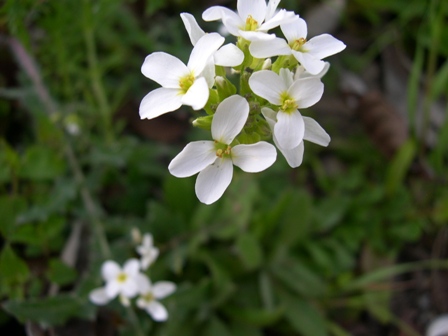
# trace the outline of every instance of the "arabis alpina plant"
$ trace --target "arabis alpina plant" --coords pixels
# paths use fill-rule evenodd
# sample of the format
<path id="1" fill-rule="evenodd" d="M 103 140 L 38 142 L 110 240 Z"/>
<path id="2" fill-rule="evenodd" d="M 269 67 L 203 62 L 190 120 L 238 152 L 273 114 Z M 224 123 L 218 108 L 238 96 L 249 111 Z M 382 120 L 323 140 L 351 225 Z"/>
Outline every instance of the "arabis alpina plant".
<path id="1" fill-rule="evenodd" d="M 182 13 L 181 17 L 190 39 L 194 47 L 187 66 L 175 57 L 161 52 L 149 54 L 142 67 L 142 74 L 163 86 L 151 92 L 144 98 L 140 106 L 140 117 L 150 119 L 177 109 L 182 105 L 189 105 L 195 110 L 205 109 L 206 116 L 196 116 L 193 125 L 211 132 L 211 140 L 191 142 L 169 163 L 169 171 L 176 177 L 187 177 L 199 173 L 195 188 L 197 197 L 205 204 L 211 204 L 221 197 L 231 182 L 234 165 L 246 172 L 260 172 L 271 166 L 276 159 L 275 147 L 266 141 L 273 141 L 291 167 L 297 167 L 302 163 L 305 140 L 324 146 L 330 142 L 330 137 L 316 121 L 306 116 L 306 109 L 319 101 L 323 93 L 322 76 L 328 71 L 329 63 L 321 60 L 345 49 L 345 44 L 328 34 L 324 34 L 307 40 L 307 27 L 305 21 L 293 12 L 277 8 L 281 0 L 237 0 L 237 12 L 221 6 L 214 6 L 204 11 L 202 18 L 206 21 L 221 21 L 230 34 L 237 38 L 234 44 L 223 45 L 225 39 L 217 33 L 205 33 L 191 14 Z M 268 31 L 279 26 L 285 38 L 276 36 Z"/>
<path id="2" fill-rule="evenodd" d="M 176 289 L 176 285 L 174 283 L 167 281 L 160 281 L 152 284 L 148 277 L 144 277 L 142 280 L 141 285 L 139 289 L 139 297 L 137 298 L 136 305 L 140 308 L 144 310 L 156 321 L 165 321 L 168 317 L 168 313 L 165 307 L 158 301 L 173 293 Z"/>

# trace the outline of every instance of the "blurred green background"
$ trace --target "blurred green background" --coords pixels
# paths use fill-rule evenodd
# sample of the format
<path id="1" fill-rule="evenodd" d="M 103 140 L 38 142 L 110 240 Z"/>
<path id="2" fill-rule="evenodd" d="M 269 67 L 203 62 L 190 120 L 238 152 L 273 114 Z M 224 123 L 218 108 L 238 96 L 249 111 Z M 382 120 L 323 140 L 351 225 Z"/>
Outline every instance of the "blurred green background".
<path id="1" fill-rule="evenodd" d="M 204 139 L 207 133 L 189 126 L 194 115 L 189 107 L 150 121 L 139 120 L 138 107 L 143 96 L 158 86 L 139 72 L 146 54 L 162 50 L 186 61 L 192 48 L 178 13 L 191 12 L 206 31 L 216 31 L 220 25 L 201 21 L 201 12 L 214 4 L 236 9 L 236 0 L 4 0 L 0 10 L 0 234 L 0 332 L 12 335 L 139 335 L 186 335 L 240 336 L 279 335 L 422 335 L 432 319 L 448 310 L 448 228 L 448 127 L 447 110 L 448 76 L 448 2 L 443 0 L 381 0 L 281 1 L 280 7 L 295 11 L 308 21 L 310 37 L 327 32 L 348 44 L 346 51 L 328 59 L 333 66 L 323 80 L 326 88 L 322 101 L 305 113 L 314 116 L 333 138 L 328 149 L 307 143 L 303 166 L 292 170 L 280 155 L 274 166 L 258 175 L 236 171 L 231 186 L 220 200 L 209 207 L 198 202 L 194 192 L 195 177 L 180 180 L 169 175 L 167 164 L 191 139 Z M 131 313 L 116 302 L 100 309 L 88 302 L 88 292 L 101 284 L 99 268 L 103 261 L 110 258 L 120 263 L 136 255 L 130 234 L 133 227 L 152 234 L 162 254 L 151 269 L 152 280 L 171 280 L 179 286 L 175 294 L 164 300 L 170 315 L 166 323 L 155 323 L 142 311 Z"/>

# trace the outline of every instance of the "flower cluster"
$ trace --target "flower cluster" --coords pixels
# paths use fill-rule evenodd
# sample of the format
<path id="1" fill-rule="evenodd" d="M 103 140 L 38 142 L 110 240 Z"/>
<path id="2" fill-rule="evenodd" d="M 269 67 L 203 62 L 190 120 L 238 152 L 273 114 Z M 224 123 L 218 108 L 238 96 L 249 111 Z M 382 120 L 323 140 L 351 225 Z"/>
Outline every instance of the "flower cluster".
<path id="1" fill-rule="evenodd" d="M 176 288 L 174 283 L 167 281 L 160 281 L 153 284 L 148 276 L 141 272 L 147 270 L 150 265 L 155 261 L 160 251 L 153 245 L 153 239 L 151 234 L 144 234 L 141 245 L 137 246 L 136 251 L 140 256 L 140 260 L 136 259 L 130 259 L 126 261 L 123 267 L 111 260 L 104 262 L 101 268 L 102 279 L 106 282 L 105 286 L 92 290 L 89 295 L 90 301 L 98 305 L 104 305 L 114 299 L 118 296 L 121 303 L 125 306 L 130 306 L 130 299 L 137 297 L 136 305 L 147 312 L 156 321 L 165 321 L 168 317 L 168 313 L 165 307 L 159 301 L 174 292 Z"/>
<path id="2" fill-rule="evenodd" d="M 169 164 L 169 172 L 177 177 L 187 177 L 199 173 L 195 188 L 198 199 L 205 204 L 211 204 L 221 197 L 231 182 L 234 164 L 246 172 L 256 173 L 265 170 L 275 162 L 277 153 L 275 147 L 267 141 L 272 140 L 292 168 L 297 167 L 302 163 L 305 140 L 324 146 L 329 145 L 330 137 L 314 119 L 302 115 L 301 111 L 317 103 L 323 94 L 324 86 L 320 78 L 328 71 L 329 64 L 322 60 L 345 49 L 345 44 L 326 33 L 307 40 L 307 23 L 293 12 L 277 8 L 280 0 L 237 0 L 237 12 L 221 6 L 214 6 L 204 11 L 202 18 L 206 21 L 221 21 L 227 31 L 237 39 L 235 44 L 224 44 L 224 37 L 217 33 L 205 33 L 191 14 L 182 13 L 181 17 L 193 47 L 189 60 L 186 65 L 176 57 L 158 51 L 147 56 L 142 67 L 142 73 L 162 86 L 152 91 L 143 98 L 139 110 L 141 118 L 153 118 L 178 109 L 182 105 L 189 105 L 195 110 L 204 109 L 207 114 L 194 120 L 193 125 L 211 131 L 212 140 L 191 142 Z M 285 38 L 278 37 L 268 31 L 279 26 Z M 239 75 L 238 86 L 231 83 L 235 74 Z"/>

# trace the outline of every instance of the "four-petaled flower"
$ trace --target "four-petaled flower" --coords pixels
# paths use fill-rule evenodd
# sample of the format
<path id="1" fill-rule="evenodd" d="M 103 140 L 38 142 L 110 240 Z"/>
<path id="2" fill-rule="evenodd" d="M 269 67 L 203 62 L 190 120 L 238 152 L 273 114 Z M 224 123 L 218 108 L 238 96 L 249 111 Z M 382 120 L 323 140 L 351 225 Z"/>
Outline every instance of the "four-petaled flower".
<path id="1" fill-rule="evenodd" d="M 249 82 L 250 87 L 255 94 L 265 99 L 274 105 L 279 106 L 279 110 L 276 117 L 276 121 L 273 132 L 276 138 L 278 143 L 282 149 L 291 149 L 297 147 L 303 140 L 305 129 L 305 125 L 301 114 L 298 109 L 310 107 L 319 101 L 323 93 L 324 86 L 318 77 L 312 77 L 300 78 L 294 81 L 292 72 L 286 69 L 281 69 L 279 75 L 272 71 L 264 70 L 256 72 L 250 77 Z"/>
<path id="2" fill-rule="evenodd" d="M 303 139 L 317 144 L 326 147 L 329 143 L 331 139 L 327 132 L 313 119 L 309 117 L 303 117 L 304 125 L 304 134 Z M 275 134 L 274 132 L 273 138 L 274 142 L 278 148 L 284 156 L 288 163 L 293 169 L 301 165 L 303 159 L 304 149 L 304 141 L 301 141 L 297 146 L 290 149 L 285 149 L 280 146 Z M 273 131 L 276 121 L 277 117 L 277 113 L 270 108 L 264 107 L 262 109 L 262 113 L 266 119 L 266 120 Z"/>
<path id="3" fill-rule="evenodd" d="M 119 294 L 121 302 L 125 305 L 129 304 L 128 298 L 132 298 L 138 294 L 139 285 L 139 281 L 142 274 L 139 272 L 140 264 L 137 259 L 131 259 L 126 262 L 122 268 L 115 262 L 110 260 L 103 263 L 101 270 L 102 276 L 106 283 L 104 287 L 94 289 L 89 295 L 90 300 L 97 305 L 103 305 L 107 303 Z"/>
<path id="4" fill-rule="evenodd" d="M 147 56 L 141 68 L 142 74 L 163 86 L 148 93 L 141 102 L 139 112 L 142 119 L 146 118 L 151 119 L 159 116 L 165 113 L 176 110 L 182 105 L 188 105 L 197 110 L 202 109 L 208 101 L 209 95 L 209 88 L 213 83 L 213 74 L 208 74 L 203 71 L 206 67 L 208 60 L 224 42 L 224 38 L 216 33 L 211 33 L 205 35 L 198 40 L 192 51 L 187 65 L 175 57 L 163 52 L 156 52 Z"/>
<path id="5" fill-rule="evenodd" d="M 195 188 L 198 199 L 203 203 L 210 204 L 219 199 L 227 188 L 231 181 L 233 173 L 233 165 L 237 166 L 246 172 L 259 172 L 265 170 L 275 162 L 276 156 L 275 146 L 263 141 L 252 144 L 234 144 L 234 139 L 241 131 L 248 118 L 249 112 L 249 104 L 242 96 L 234 95 L 223 100 L 218 106 L 211 125 L 211 130 L 213 141 L 198 141 L 188 144 L 171 162 L 168 168 L 171 174 L 177 177 L 188 177 L 198 173 Z"/>
<path id="6" fill-rule="evenodd" d="M 141 268 L 142 270 L 146 270 L 155 260 L 158 257 L 159 253 L 159 249 L 153 246 L 153 238 L 151 234 L 147 233 L 143 235 L 142 244 L 136 247 L 136 250 L 138 254 L 139 254 L 141 258 L 140 262 Z"/>
<path id="7" fill-rule="evenodd" d="M 263 0 L 237 0 L 237 13 L 227 8 L 220 6 L 214 6 L 209 8 L 203 13 L 202 18 L 206 21 L 211 21 L 222 20 L 223 24 L 229 32 L 231 34 L 238 37 L 240 36 L 249 41 L 262 40 L 270 40 L 276 36 L 265 33 L 269 30 L 279 26 L 284 23 L 290 22 L 294 17 L 294 13 L 283 9 L 276 12 L 280 0 L 270 0 L 268 4 Z"/>
<path id="8" fill-rule="evenodd" d="M 143 277 L 140 285 L 139 292 L 139 296 L 137 299 L 136 303 L 139 308 L 143 309 L 156 321 L 165 321 L 168 317 L 168 313 L 166 309 L 158 300 L 162 299 L 171 294 L 175 291 L 176 287 L 174 283 L 167 281 L 161 281 L 151 284 L 151 281 L 147 277 Z"/>
<path id="9" fill-rule="evenodd" d="M 310 74 L 316 75 L 324 69 L 325 63 L 322 59 L 335 54 L 346 48 L 345 44 L 332 36 L 328 34 L 323 34 L 315 37 L 307 41 L 307 26 L 305 21 L 297 15 L 292 22 L 286 23 L 281 25 L 281 29 L 287 41 L 281 38 L 275 38 L 265 42 L 261 40 L 252 42 L 249 48 L 250 52 L 254 57 L 261 58 L 283 55 L 293 55 Z"/>

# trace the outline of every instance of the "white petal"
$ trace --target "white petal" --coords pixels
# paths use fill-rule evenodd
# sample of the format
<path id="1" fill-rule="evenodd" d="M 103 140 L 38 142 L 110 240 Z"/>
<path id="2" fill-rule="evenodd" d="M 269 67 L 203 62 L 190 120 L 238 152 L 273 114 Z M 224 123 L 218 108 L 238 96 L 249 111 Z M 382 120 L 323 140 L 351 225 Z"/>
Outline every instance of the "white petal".
<path id="1" fill-rule="evenodd" d="M 213 87 L 215 80 L 216 73 L 215 72 L 215 68 L 214 57 L 216 54 L 215 52 L 215 55 L 209 58 L 206 65 L 201 74 L 201 77 L 205 78 L 207 85 L 209 89 Z"/>
<path id="2" fill-rule="evenodd" d="M 282 9 L 276 13 L 272 18 L 266 20 L 259 28 L 259 30 L 264 31 L 266 31 L 274 28 L 279 26 L 280 25 L 289 23 L 295 19 L 295 15 L 294 12 Z"/>
<path id="3" fill-rule="evenodd" d="M 275 162 L 277 153 L 274 146 L 264 141 L 259 142 L 254 144 L 246 145 L 238 145 L 232 148 L 232 158 L 233 164 L 237 166 L 246 172 L 254 173 L 263 171 L 269 167 Z"/>
<path id="4" fill-rule="evenodd" d="M 196 78 L 192 86 L 188 90 L 185 95 L 181 97 L 182 104 L 190 106 L 195 110 L 198 110 L 203 108 L 207 102 L 209 97 L 209 88 L 206 80 L 203 76 L 198 78 Z"/>
<path id="5" fill-rule="evenodd" d="M 231 159 L 222 159 L 218 158 L 215 162 L 200 172 L 196 181 L 195 189 L 197 197 L 202 203 L 207 204 L 213 203 L 219 199 L 227 188 L 231 181 L 233 174 L 233 165 Z"/>
<path id="6" fill-rule="evenodd" d="M 97 305 L 103 305 L 107 304 L 110 300 L 110 299 L 107 295 L 105 290 L 103 287 L 92 290 L 89 294 L 89 298 L 91 302 Z"/>
<path id="7" fill-rule="evenodd" d="M 250 44 L 249 48 L 251 55 L 257 58 L 263 58 L 276 56 L 281 55 L 287 55 L 291 54 L 291 49 L 285 40 L 280 38 L 276 38 L 269 40 L 262 40 L 254 41 Z"/>
<path id="8" fill-rule="evenodd" d="M 275 141 L 277 147 L 281 152 L 287 161 L 289 165 L 293 168 L 295 168 L 301 165 L 303 160 L 304 148 L 304 143 L 302 140 L 300 143 L 297 147 L 290 149 L 282 149 L 278 144 L 278 142 L 274 135 L 274 143 Z"/>
<path id="9" fill-rule="evenodd" d="M 126 261 L 125 265 L 124 263 L 123 271 L 128 275 L 132 277 L 139 273 L 139 262 L 138 260 L 133 258 Z"/>
<path id="10" fill-rule="evenodd" d="M 105 281 L 109 281 L 115 279 L 117 275 L 121 272 L 121 268 L 116 262 L 112 261 L 107 261 L 103 263 L 101 270 L 102 276 Z"/>
<path id="11" fill-rule="evenodd" d="M 179 79 L 183 76 L 188 75 L 190 71 L 179 59 L 169 54 L 162 52 L 156 52 L 147 56 L 142 66 L 141 71 L 143 75 L 151 79 L 159 84 L 164 87 L 169 88 L 179 88 Z"/>
<path id="12" fill-rule="evenodd" d="M 166 113 L 174 111 L 178 109 L 182 104 L 182 96 L 180 93 L 179 89 L 170 89 L 162 87 L 154 90 L 148 93 L 143 99 L 140 104 L 139 110 L 140 118 L 143 119 L 152 119 Z"/>
<path id="13" fill-rule="evenodd" d="M 181 178 L 191 176 L 206 168 L 209 165 L 213 163 L 216 159 L 216 153 L 215 146 L 213 141 L 197 141 L 187 144 L 185 147 L 171 162 L 168 167 L 169 170 L 172 175 Z"/>
<path id="14" fill-rule="evenodd" d="M 304 141 L 305 140 L 306 140 L 317 144 L 326 147 L 329 143 L 331 139 L 327 132 L 313 119 L 308 117 L 303 117 L 305 125 Z"/>
<path id="15" fill-rule="evenodd" d="M 123 295 L 119 295 L 119 300 L 122 305 L 126 307 L 129 307 L 130 306 L 130 302 L 129 298 Z"/>
<path id="16" fill-rule="evenodd" d="M 286 24 L 281 24 L 281 29 L 284 35 L 288 41 L 289 43 L 299 39 L 302 38 L 306 38 L 307 34 L 307 26 L 305 21 L 297 15 L 294 20 Z"/>
<path id="17" fill-rule="evenodd" d="M 128 278 L 126 282 L 122 285 L 121 291 L 122 295 L 127 297 L 131 298 L 138 294 L 139 289 L 138 286 L 138 285 L 134 279 L 130 278 Z"/>
<path id="18" fill-rule="evenodd" d="M 284 83 L 285 83 L 285 86 L 289 88 L 293 84 L 294 80 L 293 78 L 294 76 L 293 71 L 292 73 L 289 69 L 283 68 L 281 69 L 280 70 L 279 75 Z"/>
<path id="19" fill-rule="evenodd" d="M 148 293 L 148 292 L 152 291 L 152 285 L 150 280 L 145 274 L 141 273 L 139 273 L 135 278 L 135 283 L 136 283 L 138 288 L 138 292 L 143 295 Z"/>
<path id="20" fill-rule="evenodd" d="M 168 313 L 166 309 L 160 302 L 156 301 L 151 301 L 146 307 L 146 311 L 150 314 L 155 321 L 163 321 L 167 320 L 168 316 Z"/>
<path id="21" fill-rule="evenodd" d="M 193 15 L 189 13 L 181 13 L 180 15 L 183 22 L 193 47 L 204 34 L 205 36 L 205 32 L 201 29 Z"/>
<path id="22" fill-rule="evenodd" d="M 214 61 L 215 65 L 232 67 L 240 65 L 244 59 L 244 54 L 236 45 L 232 44 L 226 44 L 217 51 L 214 55 Z"/>
<path id="23" fill-rule="evenodd" d="M 308 50 L 308 52 L 318 59 L 322 59 L 329 56 L 333 55 L 345 49 L 346 45 L 339 40 L 328 34 L 323 34 L 310 39 L 306 44 L 305 42 L 304 48 Z"/>
<path id="24" fill-rule="evenodd" d="M 290 88 L 289 87 L 288 93 L 297 101 L 299 109 L 309 107 L 313 105 L 318 102 L 321 98 L 324 90 L 324 86 L 320 79 L 315 77 L 305 78 L 296 80 Z"/>
<path id="25" fill-rule="evenodd" d="M 245 39 L 249 41 L 268 40 L 272 40 L 276 38 L 275 34 L 268 34 L 264 32 L 258 31 L 247 31 L 239 30 L 239 36 L 241 36 Z"/>
<path id="26" fill-rule="evenodd" d="M 225 7 L 219 6 L 212 6 L 203 12 L 202 17 L 204 21 L 214 21 L 218 20 L 231 19 L 234 21 L 238 21 L 238 25 L 242 25 L 244 23 L 241 19 L 238 14 L 237 14 L 231 10 Z"/>
<path id="27" fill-rule="evenodd" d="M 261 110 L 262 113 L 269 125 L 271 129 L 272 130 L 273 130 L 277 119 L 277 112 L 276 112 L 269 108 L 265 107 L 264 106 Z"/>
<path id="28" fill-rule="evenodd" d="M 142 240 L 142 245 L 146 247 L 153 247 L 153 238 L 152 234 L 148 233 L 145 233 Z"/>
<path id="29" fill-rule="evenodd" d="M 147 300 L 146 300 L 143 298 L 139 297 L 136 301 L 136 305 L 141 309 L 145 309 L 145 311 L 148 304 Z"/>
<path id="30" fill-rule="evenodd" d="M 153 286 L 153 294 L 156 299 L 161 299 L 171 294 L 176 290 L 176 286 L 174 283 L 167 281 L 158 281 L 160 282 L 156 282 Z"/>
<path id="31" fill-rule="evenodd" d="M 313 75 L 317 75 L 324 70 L 325 66 L 325 62 L 313 56 L 311 53 L 307 52 L 300 52 L 292 50 L 292 53 L 294 56 L 306 70 L 308 72 Z"/>
<path id="32" fill-rule="evenodd" d="M 249 115 L 249 105 L 245 98 L 238 95 L 234 95 L 225 99 L 219 104 L 212 121 L 211 130 L 213 139 L 221 143 L 229 145 L 241 131 Z"/>
<path id="33" fill-rule="evenodd" d="M 264 70 L 253 73 L 249 79 L 249 85 L 253 92 L 257 95 L 267 100 L 271 103 L 275 105 L 280 105 L 281 103 L 280 97 L 281 93 L 286 91 L 287 87 L 280 77 L 275 72 L 267 70 Z"/>
<path id="34" fill-rule="evenodd" d="M 223 44 L 225 39 L 217 33 L 211 33 L 205 35 L 199 39 L 193 49 L 188 62 L 187 67 L 193 72 L 195 77 L 199 76 L 204 68 L 208 60 L 219 48 Z"/>
<path id="35" fill-rule="evenodd" d="M 266 16 L 267 6 L 265 0 L 237 0 L 237 7 L 238 13 L 241 19 L 245 22 L 250 15 L 255 21 L 257 21 L 259 26 L 263 22 Z"/>
<path id="36" fill-rule="evenodd" d="M 277 122 L 274 127 L 274 133 L 276 137 L 280 147 L 286 149 L 291 149 L 299 145 L 299 143 L 303 140 L 304 132 L 304 122 L 299 110 L 292 113 L 286 113 L 280 110 L 277 115 Z"/>
<path id="37" fill-rule="evenodd" d="M 121 284 L 119 283 L 115 280 L 110 280 L 112 281 L 107 282 L 105 288 L 106 295 L 111 299 L 115 298 L 121 290 L 122 288 Z"/>
<path id="38" fill-rule="evenodd" d="M 265 19 L 266 21 L 269 20 L 275 15 L 277 7 L 280 2 L 280 0 L 269 0 L 267 7 L 266 13 L 266 17 Z"/>

